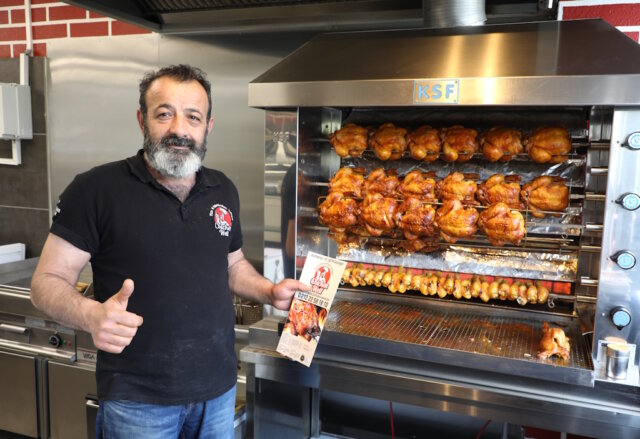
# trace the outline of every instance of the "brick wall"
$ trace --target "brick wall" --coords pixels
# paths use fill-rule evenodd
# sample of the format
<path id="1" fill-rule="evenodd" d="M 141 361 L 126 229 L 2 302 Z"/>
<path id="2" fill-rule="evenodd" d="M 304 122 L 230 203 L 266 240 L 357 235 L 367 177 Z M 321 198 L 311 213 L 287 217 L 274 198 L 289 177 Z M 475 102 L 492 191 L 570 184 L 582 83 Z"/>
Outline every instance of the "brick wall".
<path id="1" fill-rule="evenodd" d="M 558 20 L 564 20 L 594 18 L 601 18 L 618 28 L 635 41 L 639 43 L 640 33 L 640 1 L 636 0 L 565 0 L 559 2 L 558 15 Z"/>
<path id="2" fill-rule="evenodd" d="M 45 0 L 31 0 L 31 7 L 33 48 L 35 56 L 46 56 L 47 42 L 53 39 L 81 37 L 131 35 L 131 34 L 150 33 L 150 31 L 86 10 L 60 2 Z M 0 58 L 16 57 L 25 50 L 26 44 L 25 11 L 24 0 L 0 0 Z"/>

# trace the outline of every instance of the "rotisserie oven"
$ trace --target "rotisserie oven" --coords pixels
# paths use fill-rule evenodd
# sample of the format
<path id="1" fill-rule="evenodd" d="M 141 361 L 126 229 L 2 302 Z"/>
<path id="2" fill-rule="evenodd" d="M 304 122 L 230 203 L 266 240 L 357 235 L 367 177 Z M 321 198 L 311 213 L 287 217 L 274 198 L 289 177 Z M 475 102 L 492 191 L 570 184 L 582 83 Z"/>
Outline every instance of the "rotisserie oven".
<path id="1" fill-rule="evenodd" d="M 250 83 L 249 104 L 266 109 L 270 120 L 280 114 L 297 116 L 297 172 L 296 255 L 298 271 L 308 250 L 349 261 L 311 369 L 294 371 L 286 362 L 267 361 L 269 319 L 252 329 L 254 344 L 243 352 L 243 358 L 254 365 L 255 379 L 282 381 L 320 390 L 311 398 L 335 391 L 397 401 L 468 415 L 587 434 L 637 437 L 640 431 L 638 364 L 640 281 L 636 259 L 639 253 L 640 227 L 640 47 L 604 22 L 591 20 L 447 29 L 323 34 Z M 607 347 L 615 339 L 632 352 L 624 380 L 606 375 Z M 335 139 L 355 138 L 358 144 L 337 144 Z"/>

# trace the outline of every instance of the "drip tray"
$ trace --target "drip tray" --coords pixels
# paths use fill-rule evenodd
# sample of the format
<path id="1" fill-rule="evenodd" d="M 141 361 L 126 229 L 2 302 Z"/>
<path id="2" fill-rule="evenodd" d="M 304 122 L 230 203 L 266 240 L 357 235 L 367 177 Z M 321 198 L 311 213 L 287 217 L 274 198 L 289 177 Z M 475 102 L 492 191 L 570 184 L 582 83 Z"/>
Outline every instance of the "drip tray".
<path id="1" fill-rule="evenodd" d="M 337 296 L 332 306 L 322 335 L 321 344 L 354 347 L 361 350 L 446 364 L 453 364 L 465 367 L 472 365 L 475 369 L 543 379 L 592 387 L 595 382 L 590 348 L 582 335 L 578 319 L 547 316 L 542 317 L 525 311 L 513 311 L 509 313 L 495 308 L 483 307 L 479 310 L 470 310 L 465 306 L 434 306 L 433 302 L 425 303 L 417 299 L 409 301 L 405 298 L 396 299 L 395 295 L 385 298 L 350 293 Z M 569 339 L 571 347 L 570 359 L 566 360 L 554 356 L 543 360 L 537 358 L 538 345 L 542 335 L 542 325 L 544 321 L 562 328 Z"/>

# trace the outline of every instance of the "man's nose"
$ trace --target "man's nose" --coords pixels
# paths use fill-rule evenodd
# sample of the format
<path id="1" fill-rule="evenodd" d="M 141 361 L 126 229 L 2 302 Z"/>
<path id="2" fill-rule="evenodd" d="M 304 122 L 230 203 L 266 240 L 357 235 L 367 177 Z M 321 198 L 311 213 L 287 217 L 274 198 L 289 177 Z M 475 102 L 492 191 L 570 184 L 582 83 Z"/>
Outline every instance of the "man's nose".
<path id="1" fill-rule="evenodd" d="M 173 134 L 179 137 L 183 137 L 187 135 L 187 121 L 185 117 L 177 113 L 172 119 L 171 124 L 169 128 L 170 134 Z"/>

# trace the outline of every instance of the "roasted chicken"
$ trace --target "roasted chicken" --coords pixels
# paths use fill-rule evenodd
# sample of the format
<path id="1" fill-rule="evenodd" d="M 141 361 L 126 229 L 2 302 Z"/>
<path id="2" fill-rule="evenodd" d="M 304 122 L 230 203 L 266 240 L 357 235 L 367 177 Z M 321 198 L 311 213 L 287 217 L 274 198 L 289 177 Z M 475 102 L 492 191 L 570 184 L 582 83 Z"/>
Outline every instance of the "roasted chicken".
<path id="1" fill-rule="evenodd" d="M 438 159 L 440 155 L 441 145 L 441 140 L 437 129 L 435 129 L 428 125 L 423 125 L 418 128 L 410 132 L 406 135 L 407 143 L 412 157 L 417 160 L 422 160 L 426 162 L 432 162 Z"/>
<path id="2" fill-rule="evenodd" d="M 394 170 L 385 171 L 383 168 L 377 168 L 370 172 L 364 184 L 364 195 L 374 193 L 378 193 L 387 197 L 396 197 L 396 190 L 399 184 L 399 180 Z"/>
<path id="3" fill-rule="evenodd" d="M 415 170 L 407 173 L 399 186 L 398 191 L 403 198 L 413 197 L 425 202 L 432 202 L 436 201 L 436 193 L 435 195 L 436 181 L 432 178 L 428 177 L 428 174 L 424 173 L 419 170 Z"/>
<path id="4" fill-rule="evenodd" d="M 447 128 L 440 129 L 440 135 L 442 143 L 442 150 L 441 157 L 448 162 L 465 162 L 471 159 L 474 153 L 478 152 L 477 130 L 465 127 L 458 125 Z"/>
<path id="5" fill-rule="evenodd" d="M 350 196 L 359 198 L 362 197 L 362 189 L 364 182 L 364 168 L 356 168 L 344 167 L 339 169 L 332 179 L 329 182 L 329 191 L 342 193 L 346 196 Z"/>
<path id="6" fill-rule="evenodd" d="M 400 205 L 397 223 L 398 228 L 402 230 L 407 240 L 414 240 L 421 237 L 426 237 L 433 236 L 435 232 L 435 227 L 434 223 L 435 215 L 435 210 L 431 205 L 425 204 L 415 197 L 404 198 L 404 202 Z"/>
<path id="7" fill-rule="evenodd" d="M 328 236 L 332 239 L 338 244 L 344 248 L 359 248 L 363 245 L 364 238 L 354 233 L 350 233 L 346 231 L 339 231 L 329 230 Z M 351 228 L 345 229 L 351 231 Z"/>
<path id="8" fill-rule="evenodd" d="M 285 330 L 295 335 L 301 336 L 308 340 L 311 340 L 312 336 L 319 333 L 318 315 L 316 306 L 311 303 L 294 298 L 289 313 L 289 318 L 285 325 Z"/>
<path id="9" fill-rule="evenodd" d="M 569 341 L 564 332 L 561 328 L 553 327 L 555 328 L 550 328 L 547 322 L 544 322 L 542 331 L 544 332 L 539 344 L 538 358 L 542 359 L 546 359 L 554 355 L 556 355 L 566 360 L 570 358 L 570 346 Z"/>
<path id="10" fill-rule="evenodd" d="M 475 199 L 475 195 L 477 190 L 477 185 L 474 181 L 465 179 L 464 174 L 457 172 L 453 172 L 437 183 L 436 190 L 438 198 L 442 201 L 449 200 L 459 200 L 463 202 L 463 204 L 470 205 L 478 204 Z"/>
<path id="11" fill-rule="evenodd" d="M 450 199 L 444 201 L 442 206 L 436 211 L 436 226 L 440 229 L 440 233 L 445 242 L 454 243 L 460 238 L 472 236 L 477 231 L 476 222 L 479 215 L 476 209 L 471 207 L 463 207 L 462 202 L 456 199 Z"/>
<path id="12" fill-rule="evenodd" d="M 520 176 L 509 176 L 505 179 L 504 174 L 494 174 L 487 180 L 479 185 L 476 195 L 479 201 L 486 206 L 500 202 L 504 203 L 514 209 L 523 209 L 524 205 L 520 199 L 520 194 L 521 188 L 518 182 Z"/>
<path id="13" fill-rule="evenodd" d="M 525 147 L 527 152 L 533 161 L 540 163 L 560 163 L 566 161 L 571 150 L 571 139 L 566 129 L 562 127 L 549 127 L 543 126 L 537 128 L 534 132 L 525 142 Z"/>
<path id="14" fill-rule="evenodd" d="M 384 123 L 377 128 L 369 137 L 369 145 L 377 157 L 381 160 L 396 160 L 402 157 L 407 146 L 406 139 L 405 137 L 407 132 L 406 128 L 397 127 L 392 123 Z"/>
<path id="15" fill-rule="evenodd" d="M 541 176 L 535 179 L 531 182 L 524 185 L 521 192 L 521 196 L 525 203 L 531 211 L 534 216 L 538 218 L 545 218 L 545 211 L 560 212 L 564 210 L 569 204 L 570 193 L 564 179 L 559 177 Z"/>
<path id="16" fill-rule="evenodd" d="M 330 136 L 330 143 L 334 148 L 337 154 L 341 157 L 351 156 L 354 157 L 359 157 L 366 150 L 368 142 L 368 129 L 349 122 Z"/>
<path id="17" fill-rule="evenodd" d="M 360 209 L 357 201 L 352 198 L 345 197 L 341 192 L 331 192 L 323 202 L 319 205 L 319 221 L 323 224 L 328 226 L 331 231 L 339 233 L 343 232 L 348 228 L 357 224 Z"/>
<path id="18" fill-rule="evenodd" d="M 440 248 L 439 237 L 434 234 L 434 236 L 428 237 L 419 238 L 411 240 L 401 240 L 396 244 L 402 249 L 412 253 L 419 252 L 427 253 L 435 251 Z"/>
<path id="19" fill-rule="evenodd" d="M 500 161 L 505 162 L 513 159 L 516 154 L 523 152 L 523 146 L 521 141 L 522 137 L 522 133 L 518 130 L 499 127 L 494 127 L 480 138 L 480 143 L 484 157 L 488 160 L 492 162 Z"/>
<path id="20" fill-rule="evenodd" d="M 524 219 L 520 212 L 511 209 L 507 204 L 500 202 L 490 206 L 479 215 L 477 225 L 483 229 L 492 245 L 496 246 L 500 246 L 508 242 L 517 245 L 525 235 L 526 232 Z"/>
<path id="21" fill-rule="evenodd" d="M 395 220 L 397 208 L 397 199 L 385 197 L 380 193 L 368 193 L 365 198 L 362 205 L 362 218 L 369 233 L 374 236 L 379 236 L 383 234 L 392 234 L 396 225 Z"/>

